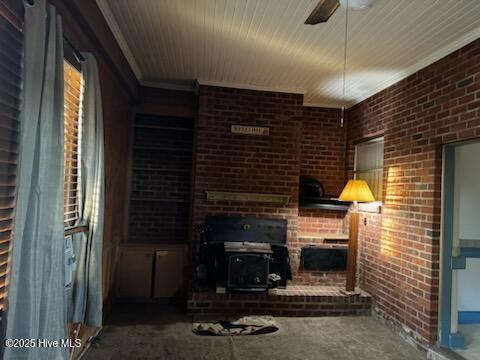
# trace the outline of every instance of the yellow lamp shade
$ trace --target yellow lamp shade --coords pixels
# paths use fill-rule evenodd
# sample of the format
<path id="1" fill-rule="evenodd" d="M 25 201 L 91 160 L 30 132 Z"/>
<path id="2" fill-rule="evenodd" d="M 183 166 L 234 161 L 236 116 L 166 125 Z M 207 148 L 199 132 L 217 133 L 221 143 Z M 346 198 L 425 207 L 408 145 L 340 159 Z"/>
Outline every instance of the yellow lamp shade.
<path id="1" fill-rule="evenodd" d="M 368 202 L 374 202 L 375 199 L 366 181 L 362 180 L 349 180 L 342 192 L 338 200 L 345 201 Z"/>

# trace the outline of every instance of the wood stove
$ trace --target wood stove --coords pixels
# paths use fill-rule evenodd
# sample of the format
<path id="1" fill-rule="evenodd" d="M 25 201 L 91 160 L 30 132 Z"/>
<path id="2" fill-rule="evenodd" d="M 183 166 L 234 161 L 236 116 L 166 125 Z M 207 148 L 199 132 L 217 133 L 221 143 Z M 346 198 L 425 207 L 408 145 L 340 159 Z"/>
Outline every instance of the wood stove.
<path id="1" fill-rule="evenodd" d="M 233 291 L 265 291 L 269 287 L 278 286 L 285 287 L 291 276 L 286 238 L 287 221 L 282 219 L 273 219 L 246 217 L 208 216 L 203 227 L 202 239 L 200 251 L 200 265 L 206 269 L 205 279 L 208 285 L 215 286 L 222 285 Z"/>

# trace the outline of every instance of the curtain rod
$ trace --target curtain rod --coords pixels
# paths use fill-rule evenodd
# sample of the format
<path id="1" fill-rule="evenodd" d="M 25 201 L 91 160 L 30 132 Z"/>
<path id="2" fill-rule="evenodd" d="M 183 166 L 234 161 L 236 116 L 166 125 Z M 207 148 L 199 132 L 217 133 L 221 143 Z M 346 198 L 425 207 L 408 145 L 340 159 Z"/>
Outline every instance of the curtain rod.
<path id="1" fill-rule="evenodd" d="M 63 38 L 65 43 L 69 46 L 73 53 L 76 59 L 79 63 L 81 63 L 85 61 L 85 58 L 77 48 L 72 44 L 68 38 L 64 35 Z"/>
<path id="2" fill-rule="evenodd" d="M 64 42 L 70 47 L 77 61 L 80 63 L 85 61 L 85 59 L 83 55 L 81 53 L 72 43 L 64 34 L 63 36 Z M 30 6 L 34 6 L 35 5 L 35 1 L 33 0 L 24 0 L 24 4 L 25 3 Z"/>

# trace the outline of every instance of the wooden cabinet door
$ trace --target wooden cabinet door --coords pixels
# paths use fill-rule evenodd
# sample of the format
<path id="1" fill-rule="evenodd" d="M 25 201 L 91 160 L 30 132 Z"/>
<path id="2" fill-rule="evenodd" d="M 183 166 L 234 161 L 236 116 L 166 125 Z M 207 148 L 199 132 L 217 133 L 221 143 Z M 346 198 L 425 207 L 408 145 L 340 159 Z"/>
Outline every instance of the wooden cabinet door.
<path id="1" fill-rule="evenodd" d="M 151 297 L 152 293 L 152 277 L 153 267 L 154 251 L 151 249 L 131 249 L 125 248 L 121 250 L 120 256 L 118 292 L 118 296 L 125 297 Z"/>
<path id="2" fill-rule="evenodd" d="M 186 255 L 184 249 L 167 249 L 163 250 L 159 250 L 155 252 L 155 274 L 154 297 L 159 298 L 181 297 L 184 293 L 185 287 L 185 276 L 184 272 L 185 260 Z"/>

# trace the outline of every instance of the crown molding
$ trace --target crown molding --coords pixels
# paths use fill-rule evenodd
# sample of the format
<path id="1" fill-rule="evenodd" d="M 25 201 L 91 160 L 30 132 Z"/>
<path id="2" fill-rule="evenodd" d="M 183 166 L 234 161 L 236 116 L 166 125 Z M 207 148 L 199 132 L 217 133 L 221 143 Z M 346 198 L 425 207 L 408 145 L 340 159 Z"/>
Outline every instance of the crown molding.
<path id="1" fill-rule="evenodd" d="M 141 80 L 139 81 L 142 86 L 156 88 L 171 90 L 184 91 L 191 92 L 195 92 L 196 90 L 195 84 L 193 82 L 191 85 L 187 84 L 180 84 L 172 82 L 164 81 L 151 81 Z"/>
<path id="2" fill-rule="evenodd" d="M 106 21 L 126 59 L 130 66 L 138 81 L 140 81 L 143 77 L 142 73 L 129 46 L 128 45 L 112 12 L 106 0 L 95 0 L 100 10 Z"/>
<path id="3" fill-rule="evenodd" d="M 239 83 L 227 82 L 211 80 L 202 79 L 198 79 L 197 81 L 199 85 L 214 86 L 232 88 L 242 89 L 249 90 L 264 91 L 285 93 L 298 94 L 305 95 L 305 89 L 291 88 L 287 88 L 271 86 L 267 86 L 247 84 Z"/>
<path id="4" fill-rule="evenodd" d="M 301 105 L 304 107 L 308 107 L 325 108 L 336 109 L 340 109 L 343 107 L 337 103 L 339 102 L 330 102 L 332 103 L 326 102 L 305 102 Z M 348 107 L 346 106 L 347 109 L 353 105 L 349 105 Z"/>

